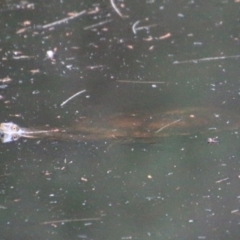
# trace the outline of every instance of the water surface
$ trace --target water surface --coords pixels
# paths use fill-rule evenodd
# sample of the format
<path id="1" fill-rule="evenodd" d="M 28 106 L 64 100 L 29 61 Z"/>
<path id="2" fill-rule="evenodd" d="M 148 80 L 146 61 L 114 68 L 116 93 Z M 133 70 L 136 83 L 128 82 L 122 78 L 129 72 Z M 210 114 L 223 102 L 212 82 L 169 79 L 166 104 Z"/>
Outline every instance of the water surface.
<path id="1" fill-rule="evenodd" d="M 40 239 L 217 239 L 239 239 L 239 137 L 238 132 L 239 100 L 239 58 L 231 58 L 190 62 L 179 64 L 173 63 L 195 59 L 239 55 L 239 3 L 231 1 L 159 1 L 114 1 L 120 12 L 129 18 L 120 17 L 109 1 L 33 1 L 34 9 L 19 9 L 16 1 L 5 1 L 1 7 L 0 23 L 2 31 L 1 38 L 1 79 L 9 77 L 12 81 L 0 83 L 8 87 L 1 90 L 1 122 L 12 121 L 24 127 L 56 127 L 61 129 L 78 126 L 84 117 L 92 121 L 100 128 L 103 120 L 119 114 L 134 114 L 141 112 L 148 116 L 156 114 L 164 116 L 165 112 L 192 108 L 199 109 L 205 108 L 202 125 L 190 125 L 184 130 L 187 134 L 179 134 L 175 124 L 163 130 L 171 134 L 154 142 L 138 141 L 129 133 L 129 141 L 116 141 L 112 139 L 81 141 L 42 139 L 22 139 L 12 143 L 0 145 L 1 172 L 0 209 L 1 239 L 35 238 Z M 69 12 L 79 12 L 87 10 L 85 15 L 50 29 L 31 29 L 23 33 L 15 33 L 21 28 L 24 21 L 30 21 L 30 26 L 47 24 L 67 17 Z M 59 106 L 65 99 L 84 89 L 85 93 L 69 101 L 63 108 Z M 46 60 L 46 51 L 56 49 L 56 58 Z M 207 144 L 207 138 L 218 136 L 220 144 Z M 103 25 L 84 30 L 88 26 L 109 20 Z M 138 20 L 139 29 L 134 32 L 132 27 Z"/>

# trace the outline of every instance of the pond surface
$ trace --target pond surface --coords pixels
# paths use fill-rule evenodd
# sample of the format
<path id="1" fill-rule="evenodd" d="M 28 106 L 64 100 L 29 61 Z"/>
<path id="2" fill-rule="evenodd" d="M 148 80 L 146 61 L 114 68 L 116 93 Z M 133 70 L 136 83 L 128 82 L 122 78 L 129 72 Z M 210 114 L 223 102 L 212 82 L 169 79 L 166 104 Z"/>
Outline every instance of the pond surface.
<path id="1" fill-rule="evenodd" d="M 1 239 L 144 239 L 239 239 L 240 209 L 240 170 L 239 129 L 240 118 L 239 53 L 239 2 L 230 0 L 196 1 L 187 0 L 177 1 L 127 1 L 121 0 L 103 1 L 50 0 L 26 2 L 5 1 L 1 4 L 0 69 L 0 122 L 12 122 L 28 129 L 59 129 L 63 135 L 56 137 L 21 138 L 16 141 L 0 145 L 0 213 Z M 73 135 L 80 136 L 72 138 L 66 135 L 70 128 Z M 83 90 L 84 92 L 64 103 L 70 97 Z M 220 143 L 207 143 L 209 138 Z"/>

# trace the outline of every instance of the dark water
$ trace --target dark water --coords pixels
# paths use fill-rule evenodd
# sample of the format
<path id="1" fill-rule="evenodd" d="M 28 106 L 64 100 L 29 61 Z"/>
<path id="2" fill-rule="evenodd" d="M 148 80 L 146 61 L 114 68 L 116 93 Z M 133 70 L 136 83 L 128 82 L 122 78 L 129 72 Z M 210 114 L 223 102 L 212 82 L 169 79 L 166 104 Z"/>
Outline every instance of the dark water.
<path id="1" fill-rule="evenodd" d="M 111 116 L 118 113 L 131 114 L 139 111 L 151 114 L 192 107 L 213 109 L 206 112 L 206 118 L 213 116 L 203 133 L 190 125 L 188 135 L 172 135 L 153 143 L 133 141 L 128 143 L 109 140 L 82 142 L 69 141 L 24 139 L 12 143 L 0 145 L 0 212 L 1 239 L 189 239 L 239 239 L 240 164 L 239 139 L 238 130 L 231 127 L 240 113 L 239 58 L 214 59 L 210 58 L 238 55 L 239 51 L 239 3 L 231 1 L 113 1 L 122 14 L 129 18 L 122 18 L 114 9 L 110 1 L 32 1 L 34 9 L 16 1 L 6 1 L 1 4 L 0 20 L 1 34 L 0 38 L 1 52 L 0 79 L 9 77 L 12 81 L 0 83 L 8 87 L 0 90 L 1 100 L 0 122 L 12 121 L 24 127 L 36 127 L 47 126 L 65 128 L 78 125 L 82 116 L 96 121 L 107 115 Z M 84 15 L 49 29 L 32 28 L 38 25 L 44 25 L 65 18 L 69 12 L 78 12 L 87 11 Z M 62 108 L 60 104 L 75 93 L 84 89 L 85 93 L 71 100 Z M 31 22 L 31 28 L 21 34 L 17 32 L 27 20 Z M 46 59 L 46 51 L 57 48 L 54 60 Z M 217 137 L 221 140 L 219 144 L 206 144 L 207 137 Z M 207 58 L 202 61 L 173 64 L 177 62 Z M 103 21 L 109 21 L 100 26 L 83 29 Z M 211 131 L 220 122 L 218 132 Z M 15 59 L 20 56 L 29 56 L 25 58 Z M 134 22 L 139 29 L 133 29 Z"/>

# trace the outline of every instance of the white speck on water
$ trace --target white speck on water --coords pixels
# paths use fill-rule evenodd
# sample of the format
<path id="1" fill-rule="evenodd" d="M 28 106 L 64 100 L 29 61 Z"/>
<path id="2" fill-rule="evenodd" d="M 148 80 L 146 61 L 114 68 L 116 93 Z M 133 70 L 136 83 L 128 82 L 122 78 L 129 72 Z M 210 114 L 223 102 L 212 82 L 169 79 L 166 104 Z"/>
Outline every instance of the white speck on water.
<path id="1" fill-rule="evenodd" d="M 48 195 L 51 197 L 52 197 L 56 196 L 53 194 Z"/>
<path id="2" fill-rule="evenodd" d="M 72 69 L 72 65 L 67 65 L 66 68 L 71 70 Z"/>
<path id="3" fill-rule="evenodd" d="M 93 224 L 90 222 L 86 223 L 85 222 L 84 226 L 89 226 Z"/>
<path id="4" fill-rule="evenodd" d="M 154 199 L 156 197 L 149 197 L 151 196 L 145 198 L 149 201 L 150 201 Z"/>
<path id="5" fill-rule="evenodd" d="M 192 44 L 196 46 L 197 45 L 199 45 L 200 46 L 204 44 L 201 42 L 195 42 Z"/>
<path id="6" fill-rule="evenodd" d="M 54 56 L 55 52 L 51 50 L 48 50 L 46 54 L 48 58 L 52 59 Z"/>
<path id="7" fill-rule="evenodd" d="M 152 84 L 152 88 L 156 88 L 158 86 L 156 84 Z"/>
<path id="8" fill-rule="evenodd" d="M 178 13 L 177 16 L 183 18 L 184 16 L 184 14 L 180 13 Z"/>
<path id="9" fill-rule="evenodd" d="M 195 222 L 191 219 L 187 222 L 191 223 Z"/>
<path id="10" fill-rule="evenodd" d="M 205 211 L 209 212 L 213 211 L 210 209 L 205 209 Z"/>
<path id="11" fill-rule="evenodd" d="M 146 2 L 147 4 L 151 4 L 155 2 L 155 0 L 147 0 Z"/>
<path id="12" fill-rule="evenodd" d="M 41 92 L 37 90 L 36 90 L 31 93 L 34 95 L 39 94 Z"/>
<path id="13" fill-rule="evenodd" d="M 214 112 L 214 116 L 217 118 L 221 116 L 220 115 L 215 113 Z"/>
<path id="14" fill-rule="evenodd" d="M 87 235 L 81 234 L 76 237 L 84 239 L 88 238 Z"/>
<path id="15" fill-rule="evenodd" d="M 120 238 L 125 240 L 126 239 L 132 239 L 132 236 L 127 236 L 125 237 Z"/>

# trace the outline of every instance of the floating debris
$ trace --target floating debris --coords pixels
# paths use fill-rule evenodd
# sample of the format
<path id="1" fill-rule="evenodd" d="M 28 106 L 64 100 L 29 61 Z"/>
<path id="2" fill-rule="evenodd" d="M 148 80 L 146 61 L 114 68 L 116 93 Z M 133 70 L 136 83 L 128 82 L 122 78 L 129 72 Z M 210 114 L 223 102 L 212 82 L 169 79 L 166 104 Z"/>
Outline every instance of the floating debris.
<path id="1" fill-rule="evenodd" d="M 168 38 L 171 37 L 171 33 L 168 33 L 159 37 L 159 40 L 163 40 Z"/>
<path id="2" fill-rule="evenodd" d="M 57 48 L 52 49 L 54 50 L 48 50 L 46 53 L 46 58 L 44 59 L 56 60 L 53 58 L 55 58 L 57 50 Z"/>
<path id="3" fill-rule="evenodd" d="M 141 81 L 135 80 L 137 81 L 133 80 L 118 80 L 116 81 L 122 83 L 126 83 L 141 84 L 163 84 L 166 82 L 152 81 Z"/>
<path id="4" fill-rule="evenodd" d="M 196 63 L 206 61 L 214 61 L 218 60 L 231 59 L 231 58 L 234 59 L 240 58 L 240 55 L 231 55 L 233 56 L 228 56 L 212 57 L 206 58 L 194 59 L 182 61 L 174 61 L 173 64 L 179 64 L 192 63 Z"/>
<path id="5" fill-rule="evenodd" d="M 3 83 L 9 82 L 13 80 L 7 76 L 8 77 L 6 77 L 2 79 L 0 79 L 0 82 Z"/>
<path id="6" fill-rule="evenodd" d="M 173 124 L 182 120 L 182 118 L 179 119 L 174 121 L 164 126 L 156 131 L 155 133 L 159 133 L 161 131 L 165 128 Z"/>
<path id="7" fill-rule="evenodd" d="M 228 176 L 227 178 L 221 179 L 216 181 L 215 183 L 219 183 L 229 180 Z"/>
<path id="8" fill-rule="evenodd" d="M 83 90 L 79 92 L 78 92 L 70 97 L 66 100 L 60 105 L 61 107 L 64 106 L 64 105 L 75 97 L 87 91 L 85 89 Z"/>
<path id="9" fill-rule="evenodd" d="M 69 21 L 81 16 L 82 15 L 86 13 L 86 10 L 84 10 L 78 13 L 75 13 L 75 14 L 69 17 L 64 18 L 62 19 L 48 24 L 42 25 L 37 26 L 37 29 L 48 29 L 57 25 L 63 24 L 64 23 L 68 23 Z M 28 30 L 28 31 L 31 30 L 37 30 L 33 27 L 28 27 L 20 29 L 17 32 L 17 34 L 23 33 Z"/>
<path id="10" fill-rule="evenodd" d="M 53 224 L 62 223 L 72 222 L 85 221 L 98 221 L 102 219 L 100 218 L 83 218 L 81 219 L 66 219 L 58 220 L 48 221 L 42 222 L 40 223 L 45 225 L 49 224 Z"/>
<path id="11" fill-rule="evenodd" d="M 95 28 L 103 25 L 112 21 L 113 20 L 106 20 L 101 22 L 85 27 L 84 30 L 87 30 Z"/>
<path id="12" fill-rule="evenodd" d="M 218 137 L 214 137 L 216 138 L 208 138 L 207 141 L 208 144 L 219 143 Z"/>
<path id="13" fill-rule="evenodd" d="M 117 7 L 114 1 L 115 0 L 110 0 L 110 2 L 113 8 L 120 17 L 124 18 L 128 18 L 128 16 L 127 15 L 123 15 Z"/>
<path id="14" fill-rule="evenodd" d="M 155 27 L 159 24 L 152 24 L 144 26 L 138 27 L 137 26 L 140 22 L 140 20 L 137 21 L 133 24 L 132 29 L 133 33 L 136 34 L 137 32 L 137 31 L 145 29 L 148 30 L 153 27 Z"/>

